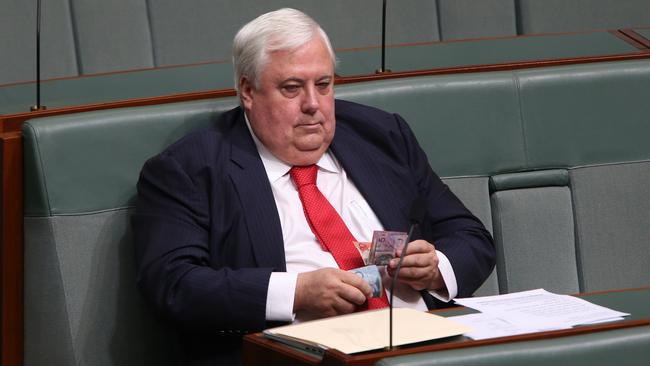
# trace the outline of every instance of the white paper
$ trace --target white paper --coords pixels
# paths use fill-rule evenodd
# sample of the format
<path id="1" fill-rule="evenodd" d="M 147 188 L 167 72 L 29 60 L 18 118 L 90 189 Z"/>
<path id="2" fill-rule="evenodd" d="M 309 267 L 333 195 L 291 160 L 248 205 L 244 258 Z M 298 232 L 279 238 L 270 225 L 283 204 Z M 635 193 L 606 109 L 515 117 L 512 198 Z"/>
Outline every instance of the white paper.
<path id="1" fill-rule="evenodd" d="M 564 328 L 582 324 L 608 320 L 618 317 L 625 316 L 629 314 L 612 310 L 573 296 L 553 294 L 542 289 L 533 290 L 502 295 L 471 298 L 455 299 L 456 303 L 469 307 L 517 325 L 545 330 Z"/>
<path id="2" fill-rule="evenodd" d="M 476 314 L 471 314 L 449 317 L 447 318 L 473 328 L 473 331 L 463 334 L 463 335 L 472 339 L 477 340 L 516 335 L 520 334 L 533 333 L 539 331 L 539 329 L 532 327 L 521 326 L 510 323 L 502 319 L 483 313 L 474 313 Z"/>

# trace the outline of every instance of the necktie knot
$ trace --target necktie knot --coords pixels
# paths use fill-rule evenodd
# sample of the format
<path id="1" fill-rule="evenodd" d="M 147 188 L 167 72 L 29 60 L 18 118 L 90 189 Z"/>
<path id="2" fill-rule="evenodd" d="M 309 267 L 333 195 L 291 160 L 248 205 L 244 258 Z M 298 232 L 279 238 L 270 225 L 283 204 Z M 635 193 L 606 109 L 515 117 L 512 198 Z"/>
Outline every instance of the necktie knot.
<path id="1" fill-rule="evenodd" d="M 318 169 L 317 165 L 310 165 L 308 166 L 295 166 L 291 168 L 290 173 L 291 177 L 298 188 L 311 184 L 315 185 L 316 183 Z"/>

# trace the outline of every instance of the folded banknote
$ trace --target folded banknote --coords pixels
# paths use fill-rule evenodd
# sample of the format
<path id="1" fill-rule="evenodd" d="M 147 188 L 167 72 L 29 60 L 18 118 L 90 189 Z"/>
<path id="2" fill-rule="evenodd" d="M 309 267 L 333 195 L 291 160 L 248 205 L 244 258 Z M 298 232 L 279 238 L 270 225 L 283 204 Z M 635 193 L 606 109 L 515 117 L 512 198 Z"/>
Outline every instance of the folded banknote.
<path id="1" fill-rule="evenodd" d="M 379 265 L 387 265 L 391 259 L 395 258 L 399 252 L 400 253 L 404 246 L 408 237 L 408 234 L 404 232 L 388 231 L 374 231 L 368 261 L 368 263 Z"/>
<path id="2" fill-rule="evenodd" d="M 371 286 L 372 290 L 372 297 L 374 298 L 382 296 L 383 290 L 383 286 L 382 282 L 381 275 L 377 266 L 373 265 L 362 267 L 349 270 L 349 272 L 353 272 L 361 277 Z"/>

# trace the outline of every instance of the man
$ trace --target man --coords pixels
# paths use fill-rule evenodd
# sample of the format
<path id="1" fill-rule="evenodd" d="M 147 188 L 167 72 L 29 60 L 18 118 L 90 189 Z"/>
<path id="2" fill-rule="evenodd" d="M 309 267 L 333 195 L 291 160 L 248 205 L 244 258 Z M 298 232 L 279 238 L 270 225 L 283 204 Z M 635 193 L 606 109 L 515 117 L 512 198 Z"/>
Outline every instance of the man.
<path id="1" fill-rule="evenodd" d="M 211 128 L 188 135 L 145 164 L 138 185 L 139 195 L 134 223 L 139 286 L 158 311 L 180 330 L 187 364 L 214 364 L 237 361 L 242 335 L 285 322 L 307 320 L 385 306 L 387 297 L 370 298 L 371 288 L 362 278 L 346 270 L 362 265 L 351 241 L 370 241 L 373 230 L 406 230 L 409 225 L 409 208 L 418 199 L 428 210 L 405 256 L 395 294 L 395 305 L 426 310 L 458 296 L 469 296 L 486 279 L 494 264 L 494 249 L 490 235 L 432 171 L 412 132 L 401 118 L 376 109 L 333 99 L 335 57 L 326 34 L 311 18 L 294 9 L 283 9 L 262 15 L 242 28 L 234 39 L 233 55 L 240 106 L 224 114 Z M 384 281 L 396 269 L 395 259 L 387 266 Z M 311 174 L 310 184 L 300 181 Z"/>

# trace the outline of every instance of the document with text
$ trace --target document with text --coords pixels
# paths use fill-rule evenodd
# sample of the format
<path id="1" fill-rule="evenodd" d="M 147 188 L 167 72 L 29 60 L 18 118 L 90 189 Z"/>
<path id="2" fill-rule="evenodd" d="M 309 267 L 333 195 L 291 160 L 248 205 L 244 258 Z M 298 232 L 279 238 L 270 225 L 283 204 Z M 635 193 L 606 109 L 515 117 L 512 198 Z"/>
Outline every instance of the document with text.
<path id="1" fill-rule="evenodd" d="M 454 316 L 447 318 L 462 324 L 464 324 L 472 328 L 473 330 L 463 334 L 465 336 L 475 340 L 489 339 L 492 338 L 510 336 L 536 332 L 541 331 L 535 327 L 531 327 L 524 325 L 519 325 L 513 324 L 505 320 L 483 313 L 476 313 L 464 315 Z"/>
<path id="2" fill-rule="evenodd" d="M 615 320 L 630 314 L 617 311 L 591 303 L 583 299 L 568 295 L 554 294 L 542 289 L 532 290 L 502 295 L 481 297 L 455 299 L 456 303 L 479 311 L 494 318 L 500 319 L 510 324 L 521 328 L 523 333 L 531 329 L 539 331 L 568 328 L 578 325 Z"/>

